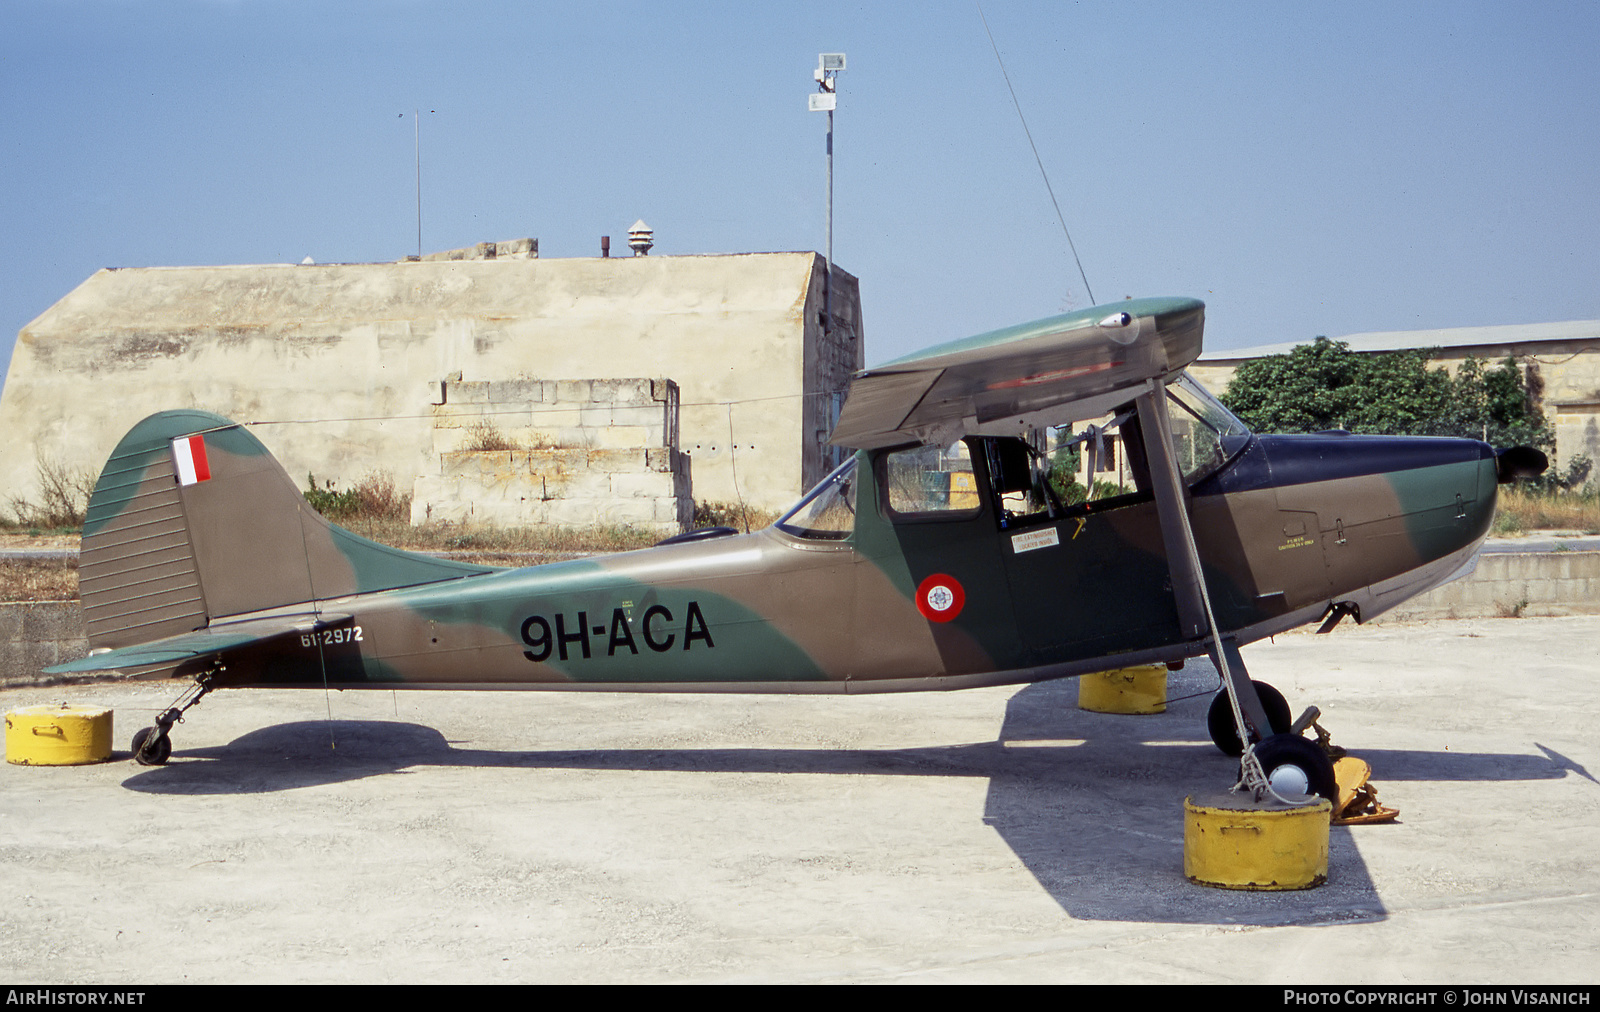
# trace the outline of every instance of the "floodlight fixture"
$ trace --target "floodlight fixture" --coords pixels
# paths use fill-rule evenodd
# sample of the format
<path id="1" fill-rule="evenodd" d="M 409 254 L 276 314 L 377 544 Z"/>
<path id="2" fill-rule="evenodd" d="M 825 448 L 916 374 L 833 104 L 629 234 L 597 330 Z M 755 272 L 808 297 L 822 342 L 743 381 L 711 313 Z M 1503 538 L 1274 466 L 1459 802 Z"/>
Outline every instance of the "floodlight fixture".
<path id="1" fill-rule="evenodd" d="M 825 72 L 834 73 L 846 71 L 846 54 L 840 53 L 824 53 L 819 55 L 819 69 Z"/>

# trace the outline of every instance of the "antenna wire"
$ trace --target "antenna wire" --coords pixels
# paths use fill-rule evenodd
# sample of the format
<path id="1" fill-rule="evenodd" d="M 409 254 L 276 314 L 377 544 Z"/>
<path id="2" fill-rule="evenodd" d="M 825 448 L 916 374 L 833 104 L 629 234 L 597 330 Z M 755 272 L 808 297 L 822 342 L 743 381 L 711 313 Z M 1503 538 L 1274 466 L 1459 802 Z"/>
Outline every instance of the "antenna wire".
<path id="1" fill-rule="evenodd" d="M 1024 130 L 1057 214 L 1060 223 L 1092 306 L 1096 303 L 1094 297 L 1074 244 L 1066 225 L 1063 215 L 1038 151 L 1027 124 L 1014 89 L 980 3 L 975 0 L 975 4 L 1009 90 Z"/>

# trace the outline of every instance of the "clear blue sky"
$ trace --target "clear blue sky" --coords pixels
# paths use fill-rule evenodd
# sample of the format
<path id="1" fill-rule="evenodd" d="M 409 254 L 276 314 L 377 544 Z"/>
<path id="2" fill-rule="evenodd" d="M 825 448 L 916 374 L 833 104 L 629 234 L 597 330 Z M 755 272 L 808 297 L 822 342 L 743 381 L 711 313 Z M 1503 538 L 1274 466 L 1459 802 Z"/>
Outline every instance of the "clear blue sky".
<path id="1" fill-rule="evenodd" d="M 101 266 L 392 260 L 416 250 L 412 109 L 421 109 L 425 249 L 536 235 L 544 257 L 595 256 L 602 233 L 619 249 L 636 217 L 656 228 L 657 254 L 820 249 L 824 246 L 824 116 L 805 110 L 818 52 L 847 52 L 837 129 L 835 257 L 862 280 L 868 360 L 1089 304 L 974 4 L 383 2 L 12 2 L 0 9 L 1 359 L 19 329 Z M 1193 295 L 1209 303 L 1207 346 L 1218 349 L 1363 331 L 1599 318 L 1600 6 L 1592 3 L 988 3 L 986 12 L 1099 303 L 1142 295 Z"/>

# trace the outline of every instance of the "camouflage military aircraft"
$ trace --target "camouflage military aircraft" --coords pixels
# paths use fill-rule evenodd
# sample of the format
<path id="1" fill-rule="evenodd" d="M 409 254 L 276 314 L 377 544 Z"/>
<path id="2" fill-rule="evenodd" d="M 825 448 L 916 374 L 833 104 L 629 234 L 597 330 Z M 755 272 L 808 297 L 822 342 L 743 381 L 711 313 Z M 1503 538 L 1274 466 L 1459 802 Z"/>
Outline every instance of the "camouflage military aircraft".
<path id="1" fill-rule="evenodd" d="M 1247 678 L 1239 646 L 1315 620 L 1368 619 L 1468 567 L 1490 527 L 1498 482 L 1543 469 L 1536 451 L 1497 452 L 1475 440 L 1348 435 L 1255 436 L 1182 371 L 1200 353 L 1205 306 L 1191 299 L 1128 300 L 942 345 L 857 375 L 831 441 L 857 451 L 771 527 L 744 535 L 725 528 L 689 533 L 644 550 L 507 571 L 408 553 L 366 540 L 319 517 L 261 443 L 243 427 L 205 411 L 164 411 L 137 424 L 114 450 L 93 492 L 84 532 L 79 580 L 92 654 L 50 672 L 123 670 L 139 676 L 193 679 L 185 693 L 132 743 L 141 764 L 169 758 L 171 725 L 206 692 L 229 686 L 293 686 L 719 692 L 887 692 L 1023 683 L 1209 654 L 1225 677 L 1209 721 L 1217 745 L 1304 791 L 1332 792 L 1331 763 L 1291 726 L 1282 695 Z M 1087 499 L 1052 486 L 1046 430 L 1099 419 L 1072 443 L 1098 474 L 1118 433 L 1126 482 Z"/>

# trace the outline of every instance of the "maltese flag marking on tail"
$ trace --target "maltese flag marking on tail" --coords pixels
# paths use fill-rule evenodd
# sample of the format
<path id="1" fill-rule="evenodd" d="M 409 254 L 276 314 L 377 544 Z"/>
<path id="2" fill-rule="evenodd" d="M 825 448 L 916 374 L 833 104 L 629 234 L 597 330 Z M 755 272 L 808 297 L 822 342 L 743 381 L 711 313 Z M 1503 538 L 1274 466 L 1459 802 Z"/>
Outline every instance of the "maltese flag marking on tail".
<path id="1" fill-rule="evenodd" d="M 185 486 L 209 480 L 211 476 L 203 435 L 195 434 L 173 440 L 172 445 L 177 474 L 180 485 Z"/>

